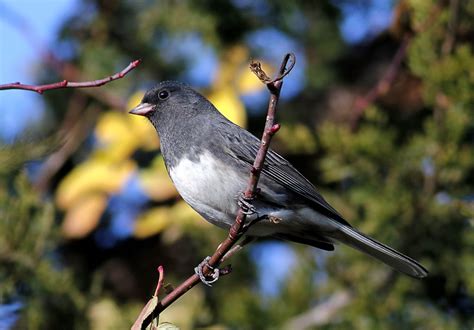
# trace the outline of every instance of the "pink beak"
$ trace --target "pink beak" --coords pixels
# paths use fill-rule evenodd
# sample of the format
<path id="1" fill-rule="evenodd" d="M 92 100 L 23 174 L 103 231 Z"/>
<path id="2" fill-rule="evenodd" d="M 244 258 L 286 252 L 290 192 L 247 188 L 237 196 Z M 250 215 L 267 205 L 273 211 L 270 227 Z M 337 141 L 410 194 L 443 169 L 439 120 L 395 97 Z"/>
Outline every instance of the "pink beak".
<path id="1" fill-rule="evenodd" d="M 144 116 L 148 116 L 147 115 L 154 111 L 155 107 L 154 105 L 147 103 L 140 103 L 139 105 L 134 108 L 128 113 L 138 115 Z"/>

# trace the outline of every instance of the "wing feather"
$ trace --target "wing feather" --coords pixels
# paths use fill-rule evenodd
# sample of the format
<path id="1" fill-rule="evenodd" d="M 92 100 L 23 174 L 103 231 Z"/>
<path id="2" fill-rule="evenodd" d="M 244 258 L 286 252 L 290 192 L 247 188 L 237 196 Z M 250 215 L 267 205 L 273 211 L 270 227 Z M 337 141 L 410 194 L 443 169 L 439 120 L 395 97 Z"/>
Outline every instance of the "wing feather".
<path id="1" fill-rule="evenodd" d="M 324 215 L 345 225 L 350 226 L 350 225 L 319 193 L 311 182 L 310 182 L 285 159 L 277 153 L 270 149 L 265 160 L 264 166 L 262 170 L 262 175 L 271 179 L 278 184 L 302 197 L 312 205 L 316 210 Z M 247 165 L 252 165 L 260 145 L 260 140 L 247 131 L 240 129 L 238 130 L 239 134 L 235 135 L 236 129 L 231 129 L 232 134 L 224 132 L 223 136 L 231 147 L 226 150 L 229 155 Z"/>

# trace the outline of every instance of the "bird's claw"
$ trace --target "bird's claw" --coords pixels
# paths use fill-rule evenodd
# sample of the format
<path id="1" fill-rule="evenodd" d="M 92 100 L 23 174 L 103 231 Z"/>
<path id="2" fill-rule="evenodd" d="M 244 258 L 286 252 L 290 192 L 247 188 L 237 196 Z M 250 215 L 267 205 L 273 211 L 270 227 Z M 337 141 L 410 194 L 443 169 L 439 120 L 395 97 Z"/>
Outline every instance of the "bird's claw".
<path id="1" fill-rule="evenodd" d="M 216 282 L 219 278 L 220 272 L 219 268 L 210 266 L 209 264 L 210 256 L 207 256 L 199 265 L 195 267 L 194 271 L 199 277 L 201 281 L 201 282 L 210 287 L 212 287 L 212 284 Z M 206 277 L 203 272 L 203 266 L 207 266 L 213 273 L 209 275 Z"/>
<path id="2" fill-rule="evenodd" d="M 238 205 L 241 209 L 244 214 L 248 216 L 251 215 L 258 213 L 256 207 L 251 204 L 251 201 L 255 198 L 248 198 L 243 195 L 245 194 L 240 194 L 238 197 Z"/>
<path id="3" fill-rule="evenodd" d="M 258 216 L 251 220 L 244 223 L 243 228 L 245 230 L 246 230 L 253 225 L 258 222 L 265 219 L 268 219 L 268 216 L 266 215 L 261 215 L 263 216 Z"/>

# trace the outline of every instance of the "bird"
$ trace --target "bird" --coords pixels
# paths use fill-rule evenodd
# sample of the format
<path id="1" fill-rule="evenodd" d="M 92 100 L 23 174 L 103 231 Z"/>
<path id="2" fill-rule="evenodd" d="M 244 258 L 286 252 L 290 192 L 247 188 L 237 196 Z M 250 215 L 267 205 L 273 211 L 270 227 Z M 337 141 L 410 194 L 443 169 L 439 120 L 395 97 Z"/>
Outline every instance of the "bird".
<path id="1" fill-rule="evenodd" d="M 334 250 L 334 245 L 339 242 L 347 245 L 371 256 L 400 272 L 415 278 L 425 278 L 428 274 L 428 270 L 415 260 L 376 240 L 359 231 L 347 222 L 323 197 L 312 183 L 307 179 L 288 161 L 270 148 L 267 154 L 261 173 L 256 198 L 250 202 L 242 199 L 242 193 L 247 184 L 249 173 L 260 145 L 260 140 L 245 129 L 233 123 L 221 114 L 209 100 L 186 84 L 174 81 L 163 81 L 147 91 L 139 105 L 131 110 L 131 114 L 145 116 L 155 128 L 160 140 L 160 148 L 169 175 L 182 198 L 188 204 L 207 221 L 224 229 L 230 229 L 240 206 L 247 206 L 248 219 L 252 224 L 246 233 L 248 237 L 270 237 L 304 244 L 328 251 Z"/>

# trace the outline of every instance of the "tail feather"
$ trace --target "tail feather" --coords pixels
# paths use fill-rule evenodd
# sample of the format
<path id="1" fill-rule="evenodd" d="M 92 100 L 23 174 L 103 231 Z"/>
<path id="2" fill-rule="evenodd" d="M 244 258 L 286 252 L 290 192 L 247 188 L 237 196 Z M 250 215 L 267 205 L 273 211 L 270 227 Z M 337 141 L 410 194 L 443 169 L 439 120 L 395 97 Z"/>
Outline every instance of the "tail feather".
<path id="1" fill-rule="evenodd" d="M 394 249 L 379 242 L 367 236 L 348 226 L 342 225 L 338 225 L 339 229 L 334 236 L 335 239 L 367 254 L 373 257 L 399 271 L 415 278 L 423 278 L 428 275 L 428 271 L 423 266 L 413 259 L 400 253 Z"/>

